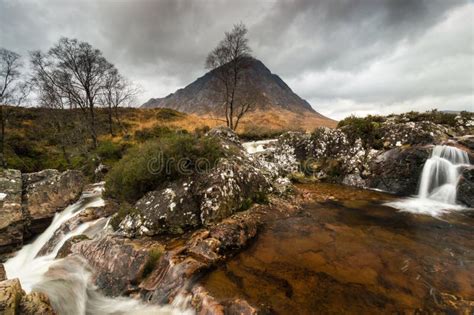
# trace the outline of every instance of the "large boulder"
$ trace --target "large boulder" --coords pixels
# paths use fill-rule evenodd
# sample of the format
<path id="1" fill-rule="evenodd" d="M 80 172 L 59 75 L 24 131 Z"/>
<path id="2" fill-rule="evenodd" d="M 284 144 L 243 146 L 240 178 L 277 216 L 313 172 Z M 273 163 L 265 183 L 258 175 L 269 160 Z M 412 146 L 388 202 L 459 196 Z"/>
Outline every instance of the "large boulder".
<path id="1" fill-rule="evenodd" d="M 429 121 L 413 122 L 412 121 L 408 122 L 393 121 L 389 119 L 389 120 L 382 124 L 380 128 L 381 139 L 385 149 L 390 149 L 406 145 L 419 145 L 438 144 L 447 139 L 447 135 L 449 131 L 446 127 Z"/>
<path id="2" fill-rule="evenodd" d="M 196 197 L 192 191 L 193 181 L 188 179 L 184 179 L 170 183 L 167 188 L 152 191 L 146 194 L 135 204 L 135 212 L 127 216 L 120 224 L 120 229 L 128 235 L 152 235 L 164 233 L 178 234 L 182 233 L 186 229 L 198 226 L 201 222 L 199 215 L 199 207 Z"/>
<path id="3" fill-rule="evenodd" d="M 138 239 L 132 240 L 115 235 L 106 235 L 92 240 L 84 240 L 71 244 L 70 252 L 80 255 L 85 258 L 94 271 L 94 277 L 96 285 L 103 290 L 104 293 L 111 296 L 118 296 L 134 289 L 140 281 L 142 276 L 146 275 L 147 264 L 154 264 L 163 251 L 163 247 L 158 243 L 147 240 Z"/>
<path id="4" fill-rule="evenodd" d="M 405 148 L 395 148 L 378 155 L 376 159 L 372 161 L 371 170 L 371 175 L 369 183 L 369 187 L 378 189 L 402 195 L 411 195 L 415 194 L 418 188 L 418 183 L 424 164 L 429 157 L 431 152 L 431 146 L 416 146 Z"/>
<path id="5" fill-rule="evenodd" d="M 80 172 L 71 170 L 62 173 L 56 170 L 48 169 L 40 172 L 34 173 L 23 174 L 22 178 L 23 182 L 24 192 L 23 202 L 24 206 L 24 212 L 28 214 L 30 222 L 27 229 L 29 234 L 34 235 L 43 232 L 50 223 L 56 212 L 60 211 L 79 198 L 84 184 L 84 178 Z"/>
<path id="6" fill-rule="evenodd" d="M 183 246 L 176 247 L 164 253 L 153 270 L 140 285 L 142 295 L 146 300 L 158 303 L 169 303 L 179 294 L 194 284 L 196 279 L 219 262 L 224 260 L 237 252 L 242 248 L 248 245 L 251 240 L 256 236 L 259 223 L 259 215 L 257 211 L 248 210 L 243 212 L 238 213 L 207 229 L 196 231 Z"/>
<path id="7" fill-rule="evenodd" d="M 20 303 L 24 292 L 21 287 L 20 283 L 18 279 L 14 279 L 10 280 L 7 280 L 0 282 L 0 314 L 11 315 L 17 314 L 20 307 Z"/>
<path id="8" fill-rule="evenodd" d="M 0 215 L 0 254 L 10 252 L 22 244 L 23 240 L 23 233 L 25 222 L 22 210 L 22 178 L 19 170 L 5 169 L 0 171 L 0 206 L 1 210 Z"/>
<path id="9" fill-rule="evenodd" d="M 0 314 L 11 315 L 54 315 L 55 313 L 50 303 L 49 299 L 45 294 L 38 292 L 34 292 L 27 294 L 24 292 L 18 279 L 12 279 L 0 282 Z"/>
<path id="10" fill-rule="evenodd" d="M 474 207 L 474 167 L 470 166 L 472 167 L 467 168 L 463 171 L 458 185 L 457 198 L 460 202 L 470 207 Z"/>
<path id="11" fill-rule="evenodd" d="M 158 189 L 148 193 L 139 200 L 119 224 L 119 230 L 121 234 L 131 237 L 146 235 L 151 236 L 159 234 L 179 234 L 188 229 L 197 227 L 202 225 L 206 226 L 216 223 L 238 211 L 245 210 L 252 202 L 264 200 L 266 195 L 274 190 L 272 183 L 278 174 L 263 165 L 261 161 L 253 157 L 246 152 L 235 133 L 227 128 L 217 128 L 209 131 L 208 136 L 217 138 L 225 153 L 223 158 L 212 168 L 204 172 L 197 172 L 187 178 L 173 181 Z"/>

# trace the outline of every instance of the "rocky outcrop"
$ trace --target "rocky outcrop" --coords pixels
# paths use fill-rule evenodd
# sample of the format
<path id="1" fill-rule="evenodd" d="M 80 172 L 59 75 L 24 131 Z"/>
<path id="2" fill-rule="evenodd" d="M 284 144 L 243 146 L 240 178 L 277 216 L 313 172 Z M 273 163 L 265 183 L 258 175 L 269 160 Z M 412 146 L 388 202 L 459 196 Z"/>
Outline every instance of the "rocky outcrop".
<path id="1" fill-rule="evenodd" d="M 29 221 L 28 232 L 34 235 L 42 232 L 50 223 L 55 213 L 65 208 L 79 197 L 82 191 L 84 184 L 84 179 L 82 175 L 79 171 L 68 171 L 61 173 L 57 170 L 50 169 L 35 173 L 22 174 L 24 189 L 24 194 L 23 198 L 24 210 L 28 215 Z"/>
<path id="2" fill-rule="evenodd" d="M 416 194 L 419 179 L 425 162 L 429 158 L 433 145 L 444 144 L 460 146 L 468 149 L 471 144 L 473 136 L 465 135 L 453 138 L 454 132 L 465 132 L 472 129 L 471 120 L 466 118 L 460 122 L 464 127 L 458 124 L 451 126 L 418 119 L 437 115 L 437 112 L 421 114 L 411 113 L 407 115 L 395 115 L 387 117 L 375 117 L 364 119 L 352 118 L 341 127 L 336 129 L 318 128 L 311 134 L 292 132 L 284 134 L 279 138 L 274 149 L 269 153 L 292 152 L 294 160 L 286 157 L 286 161 L 291 161 L 289 169 L 297 169 L 300 175 L 292 177 L 301 179 L 304 175 L 315 180 L 324 180 L 364 188 L 375 188 L 402 195 Z M 466 204 L 470 203 L 468 196 L 471 192 L 469 186 L 469 176 L 466 175 L 460 188 L 459 200 Z"/>
<path id="3" fill-rule="evenodd" d="M 39 292 L 33 292 L 22 297 L 20 304 L 19 313 L 17 314 L 28 315 L 52 315 L 56 314 L 52 307 L 49 299 L 47 295 L 43 293 Z"/>
<path id="4" fill-rule="evenodd" d="M 97 232 L 93 225 L 102 226 L 106 225 L 105 218 L 115 213 L 117 209 L 117 205 L 111 201 L 108 201 L 104 206 L 96 207 L 88 207 L 61 225 L 54 233 L 48 241 L 41 249 L 38 253 L 38 256 L 42 256 L 51 253 L 59 242 L 69 233 L 73 231 L 81 225 L 85 223 L 97 220 L 89 228 L 82 232 L 84 237 L 94 236 Z M 97 219 L 104 218 L 101 220 Z"/>
<path id="5" fill-rule="evenodd" d="M 0 313 L 7 315 L 54 315 L 55 313 L 51 306 L 48 298 L 45 294 L 38 292 L 33 292 L 27 295 L 23 290 L 18 279 L 13 279 L 11 280 L 7 280 L 0 282 Z"/>
<path id="6" fill-rule="evenodd" d="M 166 252 L 162 257 L 153 271 L 140 285 L 141 290 L 146 299 L 158 303 L 163 303 L 172 301 L 176 296 L 193 283 L 205 271 L 213 267 L 216 263 L 224 260 L 244 247 L 256 236 L 259 222 L 258 217 L 260 216 L 256 210 L 242 212 L 224 220 L 220 223 L 205 230 L 200 230 L 194 233 L 184 245 Z"/>
<path id="7" fill-rule="evenodd" d="M 113 296 L 117 296 L 131 291 L 136 290 L 136 285 L 140 282 L 145 270 L 146 264 L 160 257 L 152 257 L 152 255 L 159 255 L 163 250 L 162 246 L 158 243 L 147 240 L 132 240 L 114 235 L 107 235 L 93 240 L 83 240 L 71 245 L 70 251 L 75 254 L 79 254 L 86 259 L 95 272 L 94 278 L 97 286 L 102 289 L 105 294 Z"/>
<path id="8" fill-rule="evenodd" d="M 129 237 L 144 236 L 151 236 L 159 234 L 179 234 L 190 228 L 195 228 L 202 225 L 209 226 L 239 211 L 244 210 L 254 202 L 264 200 L 266 195 L 276 189 L 271 184 L 279 177 L 279 170 L 269 167 L 270 163 L 263 164 L 260 160 L 249 155 L 242 146 L 236 134 L 227 128 L 217 128 L 210 131 L 208 136 L 217 138 L 226 154 L 213 168 L 205 172 L 195 174 L 187 178 L 167 183 L 166 187 L 150 192 L 138 201 L 130 212 L 119 225 L 119 232 Z M 278 190 L 282 189 L 284 182 L 276 180 Z"/>
<path id="9" fill-rule="evenodd" d="M 0 219 L 0 254 L 12 252 L 18 247 L 22 245 L 24 240 L 29 238 L 43 231 L 49 224 L 56 212 L 63 209 L 78 198 L 81 194 L 84 183 L 84 179 L 80 172 L 76 171 L 68 171 L 61 173 L 56 170 L 45 170 L 37 173 L 21 174 L 19 170 L 0 170 L 0 204 L 1 208 Z"/>
<path id="10" fill-rule="evenodd" d="M 402 195 L 408 195 L 416 193 L 420 176 L 423 169 L 424 164 L 431 154 L 432 147 L 428 146 L 419 147 L 395 148 L 384 152 L 376 157 L 371 164 L 371 171 L 369 180 L 367 186 Z"/>
<path id="11" fill-rule="evenodd" d="M 193 281 L 215 265 L 231 256 L 247 245 L 256 236 L 259 223 L 259 210 L 253 209 L 236 214 L 209 228 L 196 231 L 185 242 L 178 245 L 164 241 L 160 242 L 148 238 L 132 239 L 125 238 L 115 234 L 111 234 L 91 240 L 85 239 L 74 240 L 71 244 L 65 243 L 68 248 L 66 252 L 79 255 L 85 258 L 94 271 L 95 284 L 107 294 L 113 296 L 124 294 L 139 293 L 143 299 L 155 303 L 169 303 L 177 296 L 192 287 Z"/>
<path id="12" fill-rule="evenodd" d="M 460 180 L 459 180 L 457 197 L 458 201 L 470 207 L 474 207 L 474 167 L 470 167 L 465 169 L 462 173 Z"/>
<path id="13" fill-rule="evenodd" d="M 23 232 L 25 222 L 21 205 L 22 201 L 22 180 L 20 171 L 7 169 L 5 170 L 0 170 L 0 206 L 1 210 L 0 229 L 0 254 L 10 252 L 12 251 L 23 243 Z"/>

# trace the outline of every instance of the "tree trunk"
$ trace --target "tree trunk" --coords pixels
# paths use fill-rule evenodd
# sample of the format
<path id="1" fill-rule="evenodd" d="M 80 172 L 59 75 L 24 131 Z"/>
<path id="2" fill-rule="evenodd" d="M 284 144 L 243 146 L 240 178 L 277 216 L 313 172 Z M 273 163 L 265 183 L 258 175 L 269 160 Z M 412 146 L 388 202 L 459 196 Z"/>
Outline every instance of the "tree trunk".
<path id="1" fill-rule="evenodd" d="M 127 134 L 128 130 L 126 128 L 122 123 L 120 119 L 120 115 L 119 113 L 118 106 L 114 106 L 114 109 L 115 117 L 119 126 L 122 130 L 124 134 Z"/>
<path id="2" fill-rule="evenodd" d="M 109 105 L 108 110 L 108 116 L 109 128 L 109 132 L 112 137 L 114 137 L 113 128 L 113 120 L 112 109 L 111 105 Z"/>
<path id="3" fill-rule="evenodd" d="M 5 127 L 6 121 L 4 113 L 4 106 L 0 104 L 0 121 L 1 125 L 0 144 L 0 162 L 2 167 L 6 169 L 5 149 Z"/>
<path id="4" fill-rule="evenodd" d="M 93 142 L 93 147 L 94 149 L 97 148 L 98 144 L 98 142 L 95 124 L 95 116 L 94 109 L 93 105 L 89 105 L 90 115 L 90 121 L 91 135 Z"/>

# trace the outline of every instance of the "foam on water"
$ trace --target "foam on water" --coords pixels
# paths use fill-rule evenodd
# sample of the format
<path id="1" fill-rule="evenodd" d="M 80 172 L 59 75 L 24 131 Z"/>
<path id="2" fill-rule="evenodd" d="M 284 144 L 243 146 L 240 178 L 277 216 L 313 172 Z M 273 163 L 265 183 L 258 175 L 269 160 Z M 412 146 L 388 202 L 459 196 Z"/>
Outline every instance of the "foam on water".
<path id="1" fill-rule="evenodd" d="M 468 153 L 455 147 L 442 145 L 444 146 L 435 146 L 430 158 L 426 161 L 421 174 L 418 195 L 417 197 L 408 198 L 398 201 L 387 203 L 386 205 L 393 207 L 402 211 L 439 216 L 453 211 L 457 211 L 465 209 L 465 207 L 456 203 L 457 191 L 457 186 L 459 179 L 461 170 L 470 165 Z"/>
<path id="2" fill-rule="evenodd" d="M 163 306 L 147 305 L 140 301 L 124 297 L 114 298 L 106 297 L 98 291 L 92 281 L 92 271 L 84 259 L 77 256 L 73 256 L 62 259 L 54 259 L 63 245 L 69 238 L 83 233 L 87 230 L 99 233 L 103 230 L 104 219 L 84 223 L 62 237 L 49 254 L 42 256 L 38 256 L 39 252 L 52 237 L 62 224 L 77 215 L 83 210 L 89 207 L 103 206 L 104 202 L 101 196 L 104 184 L 100 183 L 95 185 L 91 191 L 84 192 L 79 201 L 56 214 L 50 226 L 31 244 L 26 245 L 4 264 L 8 279 L 18 278 L 24 290 L 28 292 L 33 291 L 44 292 L 49 296 L 52 306 L 59 315 L 129 315 L 136 314 L 140 315 L 157 314 L 162 315 L 193 314 L 193 311 L 186 309 L 186 301 L 177 298 L 173 305 Z"/>

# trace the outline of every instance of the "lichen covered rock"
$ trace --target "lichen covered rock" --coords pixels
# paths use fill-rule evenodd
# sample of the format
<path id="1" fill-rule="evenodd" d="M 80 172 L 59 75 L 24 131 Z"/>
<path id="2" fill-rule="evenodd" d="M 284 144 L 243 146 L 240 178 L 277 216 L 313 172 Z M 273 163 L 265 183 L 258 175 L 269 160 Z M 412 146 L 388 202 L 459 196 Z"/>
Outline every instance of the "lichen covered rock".
<path id="1" fill-rule="evenodd" d="M 56 212 L 62 210 L 78 198 L 81 194 L 84 183 L 84 178 L 79 171 L 66 171 L 62 173 L 56 170 L 48 169 L 40 172 L 24 174 L 22 176 L 24 191 L 23 201 L 24 205 L 24 211 L 28 214 L 30 223 L 28 229 L 30 234 L 35 235 L 42 232 L 49 224 Z"/>
<path id="2" fill-rule="evenodd" d="M 458 186 L 458 190 L 457 197 L 458 201 L 470 207 L 474 207 L 474 167 L 470 167 L 465 169 L 462 173 Z"/>
<path id="3" fill-rule="evenodd" d="M 249 204 L 262 199 L 267 194 L 275 190 L 271 183 L 279 174 L 263 165 L 261 160 L 253 157 L 246 152 L 235 133 L 227 128 L 217 128 L 210 131 L 208 135 L 217 139 L 225 152 L 224 157 L 212 168 L 203 172 L 194 173 L 186 178 L 173 181 L 154 191 L 149 192 L 136 203 L 133 208 L 119 224 L 119 233 L 129 237 L 133 237 L 146 235 L 151 236 L 159 234 L 179 234 L 189 229 L 213 224 L 226 218 L 238 211 L 245 210 Z M 281 186 L 281 180 L 277 184 Z"/>
<path id="4" fill-rule="evenodd" d="M 52 315 L 56 314 L 51 306 L 49 299 L 44 293 L 34 292 L 27 294 L 24 292 L 18 279 L 11 279 L 11 280 L 0 281 L 0 314 L 9 315 Z"/>
<path id="5" fill-rule="evenodd" d="M 9 169 L 0 170 L 0 206 L 1 210 L 0 229 L 0 254 L 12 251 L 23 243 L 23 232 L 25 221 L 22 210 L 22 180 L 20 171 Z"/>

